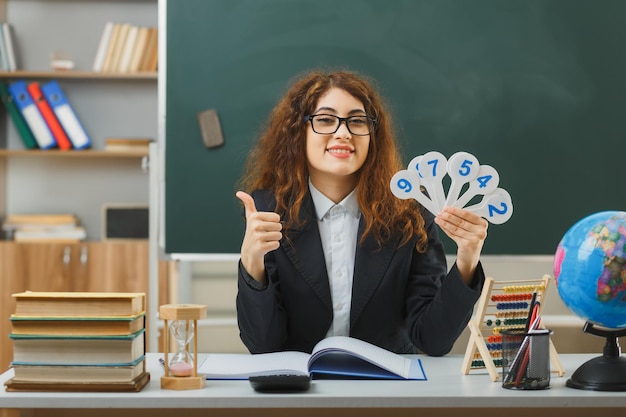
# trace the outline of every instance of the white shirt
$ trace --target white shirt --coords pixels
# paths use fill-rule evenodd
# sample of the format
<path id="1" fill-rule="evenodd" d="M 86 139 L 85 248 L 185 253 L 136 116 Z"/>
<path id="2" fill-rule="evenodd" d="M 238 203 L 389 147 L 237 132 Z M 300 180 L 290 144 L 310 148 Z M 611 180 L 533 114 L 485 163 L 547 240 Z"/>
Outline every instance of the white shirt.
<path id="1" fill-rule="evenodd" d="M 316 211 L 319 230 L 326 263 L 326 267 L 329 280 L 333 310 L 333 322 L 327 333 L 327 337 L 337 335 L 349 336 L 350 326 L 350 313 L 355 256 L 360 215 L 355 189 L 337 205 L 313 186 L 309 179 L 309 186 Z"/>

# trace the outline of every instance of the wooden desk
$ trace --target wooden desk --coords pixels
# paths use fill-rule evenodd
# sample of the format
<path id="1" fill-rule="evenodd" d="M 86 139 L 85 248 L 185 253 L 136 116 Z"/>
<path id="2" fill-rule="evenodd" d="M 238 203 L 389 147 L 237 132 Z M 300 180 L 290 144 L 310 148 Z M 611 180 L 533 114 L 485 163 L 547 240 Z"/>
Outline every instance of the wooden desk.
<path id="1" fill-rule="evenodd" d="M 566 380 L 579 365 L 597 355 L 579 354 L 559 355 L 567 373 L 564 377 L 552 377 L 550 389 L 542 391 L 516 391 L 503 389 L 499 382 L 492 382 L 486 372 L 473 372 L 468 375 L 461 374 L 462 356 L 450 356 L 439 358 L 421 357 L 428 381 L 354 381 L 322 380 L 314 381 L 310 391 L 297 394 L 259 394 L 254 392 L 247 381 L 207 381 L 207 386 L 201 390 L 178 391 L 161 390 L 159 381 L 163 371 L 157 363 L 158 354 L 148 354 L 148 368 L 153 379 L 140 393 L 11 393 L 4 390 L 4 382 L 12 376 L 11 369 L 1 375 L 0 408 L 20 409 L 22 416 L 38 417 L 43 416 L 57 417 L 146 416 L 156 417 L 182 415 L 189 417 L 218 415 L 223 416 L 304 416 L 337 415 L 360 416 L 412 415 L 421 416 L 478 416 L 491 415 L 500 417 L 529 416 L 626 416 L 626 393 L 577 390 L 565 387 Z"/>

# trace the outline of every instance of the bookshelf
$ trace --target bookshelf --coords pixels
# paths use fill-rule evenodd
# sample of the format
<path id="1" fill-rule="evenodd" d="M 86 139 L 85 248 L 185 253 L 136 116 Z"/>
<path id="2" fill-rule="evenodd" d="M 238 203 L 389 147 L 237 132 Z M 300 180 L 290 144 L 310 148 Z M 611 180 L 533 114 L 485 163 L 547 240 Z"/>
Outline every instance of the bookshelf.
<path id="1" fill-rule="evenodd" d="M 149 155 L 144 152 L 104 152 L 105 137 L 142 137 L 157 138 L 158 101 L 157 72 L 117 73 L 98 73 L 91 70 L 106 21 L 123 22 L 140 26 L 157 27 L 158 0 L 0 0 L 0 20 L 11 23 L 18 71 L 0 73 L 0 81 L 8 83 L 18 80 L 46 82 L 54 79 L 59 83 L 92 141 L 92 149 L 63 151 L 55 150 L 26 150 L 20 137 L 4 106 L 0 106 L 0 220 L 8 213 L 75 213 L 87 231 L 87 240 L 76 244 L 42 243 L 22 243 L 0 240 L 2 318 L 6 318 L 7 299 L 14 290 L 88 290 L 124 291 L 129 289 L 148 292 L 148 240 L 115 242 L 102 240 L 102 207 L 109 204 L 150 205 Z M 52 71 L 50 62 L 52 53 L 61 53 L 76 63 L 73 70 Z M 159 305 L 167 302 L 167 284 L 159 292 Z M 159 265 L 160 282 L 167 279 L 165 263 Z M 7 365 L 7 357 L 1 356 L 0 366 L 3 370 Z M 0 351 L 6 352 L 5 342 L 1 342 Z M 6 334 L 6 326 L 1 325 L 0 334 Z M 35 268 L 31 265 L 49 265 Z"/>
<path id="2" fill-rule="evenodd" d="M 8 83 L 19 80 L 46 82 L 50 80 L 58 81 L 92 140 L 93 145 L 90 150 L 65 152 L 26 150 L 16 129 L 4 108 L 0 108 L 0 218 L 11 212 L 31 212 L 39 210 L 50 212 L 75 212 L 87 230 L 89 240 L 101 240 L 101 206 L 112 203 L 149 204 L 149 177 L 146 171 L 148 156 L 140 152 L 122 152 L 108 153 L 103 150 L 105 137 L 146 137 L 157 138 L 157 72 L 117 73 L 95 73 L 92 69 L 105 22 L 122 22 L 140 26 L 157 27 L 157 0 L 75 0 L 71 1 L 49 0 L 0 0 L 0 18 L 12 25 L 13 40 L 18 70 L 14 72 L 0 72 L 0 80 Z M 51 71 L 50 55 L 60 50 L 76 63 L 72 71 Z"/>

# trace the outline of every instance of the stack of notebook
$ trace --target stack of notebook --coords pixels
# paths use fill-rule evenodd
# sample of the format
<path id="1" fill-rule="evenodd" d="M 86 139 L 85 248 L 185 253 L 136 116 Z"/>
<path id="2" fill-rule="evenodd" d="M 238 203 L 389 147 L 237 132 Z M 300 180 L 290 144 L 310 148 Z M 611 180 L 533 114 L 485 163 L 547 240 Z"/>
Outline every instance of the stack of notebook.
<path id="1" fill-rule="evenodd" d="M 150 377 L 145 368 L 145 293 L 49 292 L 25 292 L 12 295 L 16 302 L 15 314 L 11 315 L 12 331 L 10 335 L 14 346 L 14 355 L 11 363 L 15 376 L 6 383 L 7 391 L 139 391 L 146 385 Z"/>
<path id="2" fill-rule="evenodd" d="M 6 216 L 2 223 L 2 227 L 7 239 L 24 242 L 33 242 L 52 241 L 58 243 L 76 243 L 86 239 L 87 235 L 84 226 L 80 225 L 80 222 L 76 215 L 70 213 L 50 214 L 38 214 L 14 213 Z"/>

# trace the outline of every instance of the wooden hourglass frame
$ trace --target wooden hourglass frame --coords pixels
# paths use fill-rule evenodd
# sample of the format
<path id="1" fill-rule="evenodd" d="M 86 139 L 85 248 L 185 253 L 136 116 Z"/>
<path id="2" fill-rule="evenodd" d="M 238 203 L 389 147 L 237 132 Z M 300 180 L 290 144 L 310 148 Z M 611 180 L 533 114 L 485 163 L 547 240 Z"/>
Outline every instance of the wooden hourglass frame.
<path id="1" fill-rule="evenodd" d="M 203 305 L 187 304 L 170 304 L 161 306 L 160 305 L 159 312 L 160 319 L 164 320 L 164 375 L 161 379 L 161 389 L 179 390 L 198 389 L 205 387 L 205 380 L 204 376 L 198 376 L 197 369 L 197 320 L 201 319 L 206 317 L 207 307 Z M 172 321 L 185 321 L 186 331 L 192 330 L 193 349 L 192 353 L 193 361 L 193 368 L 191 374 L 187 376 L 177 376 L 172 374 L 170 367 L 169 349 L 170 347 L 170 327 L 168 323 Z M 189 351 L 188 341 L 186 341 L 185 350 Z"/>

